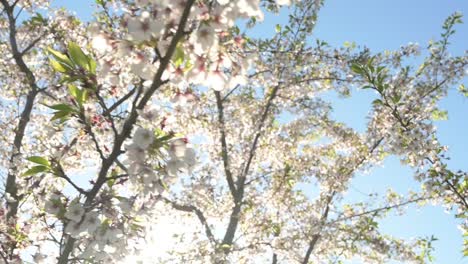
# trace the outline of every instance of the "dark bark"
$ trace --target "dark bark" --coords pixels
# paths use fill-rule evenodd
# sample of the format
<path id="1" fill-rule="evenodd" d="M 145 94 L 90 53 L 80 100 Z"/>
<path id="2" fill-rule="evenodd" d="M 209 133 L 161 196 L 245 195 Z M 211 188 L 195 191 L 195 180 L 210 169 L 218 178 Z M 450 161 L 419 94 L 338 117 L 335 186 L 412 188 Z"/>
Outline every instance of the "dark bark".
<path id="1" fill-rule="evenodd" d="M 6 181 L 5 189 L 5 193 L 9 194 L 11 200 L 7 201 L 8 210 L 7 219 L 11 219 L 15 217 L 17 213 L 20 197 L 18 195 L 18 190 L 16 178 L 17 178 L 18 170 L 15 159 L 20 155 L 25 131 L 30 120 L 30 116 L 33 108 L 35 99 L 38 93 L 38 89 L 34 75 L 23 60 L 23 54 L 25 53 L 20 51 L 17 43 L 16 35 L 17 31 L 16 26 L 16 18 L 14 14 L 14 8 L 15 4 L 9 5 L 8 0 L 0 0 L 1 5 L 2 4 L 9 23 L 9 42 L 14 61 L 20 72 L 24 73 L 29 90 L 26 99 L 25 105 L 21 113 L 19 121 L 14 134 L 13 149 L 10 158 L 10 165 Z"/>

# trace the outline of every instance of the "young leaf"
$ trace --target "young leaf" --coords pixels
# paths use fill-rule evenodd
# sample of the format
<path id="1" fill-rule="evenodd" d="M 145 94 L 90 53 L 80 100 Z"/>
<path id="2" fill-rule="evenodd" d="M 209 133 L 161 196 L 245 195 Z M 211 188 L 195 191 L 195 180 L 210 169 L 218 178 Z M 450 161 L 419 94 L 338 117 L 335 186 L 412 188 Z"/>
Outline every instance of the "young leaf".
<path id="1" fill-rule="evenodd" d="M 463 96 L 468 97 L 468 89 L 463 85 L 465 84 L 461 84 L 458 89 L 458 90 Z"/>
<path id="2" fill-rule="evenodd" d="M 355 63 L 354 62 L 351 66 L 351 69 L 353 72 L 361 75 L 363 72 L 363 70 L 360 65 L 359 65 Z"/>
<path id="3" fill-rule="evenodd" d="M 81 89 L 79 93 L 78 94 L 77 98 L 76 98 L 80 106 L 82 106 L 85 101 L 86 103 L 87 97 L 87 93 L 88 93 L 86 89 Z"/>
<path id="4" fill-rule="evenodd" d="M 79 90 L 75 85 L 71 84 L 68 85 L 68 89 L 70 93 L 70 95 L 74 98 L 76 98 L 78 94 Z"/>
<path id="5" fill-rule="evenodd" d="M 45 19 L 44 18 L 40 13 L 36 13 L 35 15 L 31 17 L 31 24 L 34 25 L 38 26 L 43 25 L 48 21 Z"/>
<path id="6" fill-rule="evenodd" d="M 400 102 L 401 98 L 401 94 L 399 94 L 395 95 L 393 98 L 392 96 L 392 101 L 394 104 L 398 104 Z"/>
<path id="7" fill-rule="evenodd" d="M 380 99 L 375 99 L 372 103 L 374 106 L 383 105 L 383 101 Z"/>
<path id="8" fill-rule="evenodd" d="M 68 51 L 70 55 L 72 60 L 79 66 L 87 70 L 90 70 L 89 59 L 88 57 L 76 43 L 72 42 L 71 41 L 68 45 Z"/>
<path id="9" fill-rule="evenodd" d="M 280 33 L 281 31 L 281 25 L 277 24 L 275 28 L 276 33 Z"/>
<path id="10" fill-rule="evenodd" d="M 448 120 L 448 113 L 447 111 L 439 110 L 434 110 L 432 113 L 432 119 L 435 121 L 444 121 Z"/>
<path id="11" fill-rule="evenodd" d="M 91 58 L 89 58 L 89 69 L 90 73 L 94 74 L 96 73 L 96 69 L 97 65 L 95 60 Z"/>
<path id="12" fill-rule="evenodd" d="M 49 106 L 49 108 L 56 110 L 67 112 L 72 112 L 76 111 L 72 106 L 65 104 L 59 104 L 55 105 Z"/>
<path id="13" fill-rule="evenodd" d="M 32 157 L 28 157 L 27 160 L 34 163 L 42 165 L 48 167 L 50 167 L 50 162 L 46 159 L 42 157 L 38 156 L 30 156 Z"/>
<path id="14" fill-rule="evenodd" d="M 65 66 L 58 61 L 56 60 L 54 60 L 50 58 L 49 59 L 50 64 L 55 71 L 62 73 L 66 73 L 68 70 Z"/>
<path id="15" fill-rule="evenodd" d="M 115 179 L 108 179 L 106 183 L 109 188 L 112 188 L 116 181 Z"/>
<path id="16" fill-rule="evenodd" d="M 86 102 L 88 96 L 87 94 L 87 90 L 85 89 L 80 89 L 75 86 L 76 85 L 70 84 L 69 83 L 68 87 L 71 95 L 77 102 L 79 106 L 82 106 L 84 102 Z"/>
<path id="17" fill-rule="evenodd" d="M 48 171 L 49 169 L 49 168 L 45 166 L 39 165 L 40 166 L 35 166 L 28 170 L 25 173 L 24 172 L 22 176 L 28 176 L 36 174 L 42 172 Z"/>
<path id="18" fill-rule="evenodd" d="M 58 119 L 62 119 L 67 118 L 70 114 L 70 112 L 62 111 L 57 111 L 59 112 L 55 112 L 53 117 L 52 117 L 50 121 L 53 121 Z"/>
<path id="19" fill-rule="evenodd" d="M 176 67 L 179 67 L 183 63 L 185 55 L 184 52 L 183 48 L 179 45 L 177 45 L 176 49 L 173 55 L 172 59 Z"/>
<path id="20" fill-rule="evenodd" d="M 55 59 L 63 64 L 67 65 L 69 68 L 73 68 L 73 62 L 64 54 L 49 47 L 48 46 L 47 50 Z"/>

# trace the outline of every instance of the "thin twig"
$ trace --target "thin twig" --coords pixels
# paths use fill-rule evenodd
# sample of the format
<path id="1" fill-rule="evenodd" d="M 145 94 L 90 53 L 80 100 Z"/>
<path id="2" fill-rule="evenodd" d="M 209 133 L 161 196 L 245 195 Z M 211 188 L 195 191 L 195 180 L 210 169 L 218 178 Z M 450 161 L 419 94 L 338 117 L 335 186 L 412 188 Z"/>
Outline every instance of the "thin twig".
<path id="1" fill-rule="evenodd" d="M 199 220 L 204 227 L 205 228 L 205 232 L 208 238 L 212 243 L 214 245 L 216 245 L 216 240 L 207 221 L 207 220 L 202 211 L 196 207 L 192 205 L 185 205 L 179 204 L 169 199 L 164 197 L 159 197 L 161 198 L 167 203 L 169 203 L 174 209 L 182 211 L 187 212 L 195 213 L 197 216 Z"/>

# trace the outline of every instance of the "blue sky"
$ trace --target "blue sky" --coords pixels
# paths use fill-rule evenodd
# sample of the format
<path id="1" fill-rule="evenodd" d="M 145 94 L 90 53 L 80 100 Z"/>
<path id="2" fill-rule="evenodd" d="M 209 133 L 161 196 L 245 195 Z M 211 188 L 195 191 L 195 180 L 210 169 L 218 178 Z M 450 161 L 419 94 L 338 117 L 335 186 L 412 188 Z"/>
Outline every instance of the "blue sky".
<path id="1" fill-rule="evenodd" d="M 391 50 L 409 42 L 417 42 L 424 48 L 430 39 L 437 39 L 441 32 L 441 26 L 445 18 L 457 10 L 468 16 L 468 0 L 354 0 L 327 0 L 319 15 L 319 19 L 314 36 L 326 41 L 334 46 L 340 46 L 346 41 L 354 41 L 358 44 L 365 45 L 374 51 Z M 421 209 L 411 207 L 406 216 L 394 216 L 382 222 L 381 227 L 385 232 L 400 237 L 429 236 L 433 234 L 440 240 L 435 243 L 435 263 L 448 264 L 457 264 L 468 263 L 468 259 L 462 259 L 461 249 L 462 238 L 456 227 L 457 221 L 440 207 L 428 207 Z M 449 168 L 468 170 L 468 140 L 465 135 L 468 130 L 468 122 L 466 118 L 468 111 L 468 99 L 456 92 L 454 86 L 448 97 L 441 102 L 441 107 L 449 112 L 449 120 L 437 122 L 441 143 L 449 146 L 451 159 Z M 378 168 L 368 175 L 361 176 L 352 182 L 352 187 L 348 195 L 349 199 L 355 201 L 368 199 L 361 193 L 382 192 L 390 185 L 396 191 L 405 192 L 410 189 L 417 190 L 420 185 L 412 179 L 412 171 L 408 168 L 401 166 L 397 158 L 391 158 L 382 168 Z M 334 105 L 334 117 L 363 132 L 366 121 L 365 117 L 370 109 L 372 94 L 367 91 L 354 91 L 352 98 L 337 100 Z M 461 55 L 468 46 L 468 23 L 456 26 L 457 33 L 452 39 L 452 44 L 449 49 L 452 54 Z M 92 10 L 90 0 L 57 0 L 56 5 L 65 5 L 83 18 L 88 18 Z M 274 33 L 274 25 L 285 21 L 285 16 L 267 16 L 264 23 L 259 30 L 251 31 L 261 34 Z"/>

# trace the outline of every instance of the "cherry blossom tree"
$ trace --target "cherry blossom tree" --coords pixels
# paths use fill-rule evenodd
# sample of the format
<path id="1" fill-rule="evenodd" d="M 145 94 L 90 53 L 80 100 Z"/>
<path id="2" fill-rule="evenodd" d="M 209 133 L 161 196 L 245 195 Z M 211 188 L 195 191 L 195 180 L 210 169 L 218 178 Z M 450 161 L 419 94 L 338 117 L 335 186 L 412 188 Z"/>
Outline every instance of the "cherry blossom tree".
<path id="1" fill-rule="evenodd" d="M 468 237 L 468 173 L 447 166 L 448 150 L 438 142 L 434 119 L 446 116 L 437 104 L 467 73 L 468 56 L 450 56 L 449 39 L 462 16 L 456 12 L 446 20 L 439 40 L 431 42 L 421 65 L 408 64 L 409 60 L 420 55 L 420 47 L 411 43 L 398 50 L 378 53 L 351 45 L 335 48 L 311 36 L 322 5 L 322 0 L 284 1 L 280 0 L 96 0 L 97 10 L 92 21 L 82 21 L 66 10 L 52 8 L 47 0 L 0 0 L 0 43 L 1 171 L 4 182 L 0 226 L 0 257 L 4 263 L 238 263 L 339 263 L 344 259 L 359 258 L 368 263 L 396 260 L 419 263 L 430 262 L 433 238 L 420 238 L 409 241 L 392 237 L 379 230 L 378 221 L 394 210 L 403 210 L 410 204 L 436 203 L 457 211 L 456 216 L 465 222 L 460 228 Z M 409 194 L 389 193 L 360 204 L 348 204 L 342 201 L 351 179 L 382 164 L 388 156 L 396 156 L 416 171 L 414 177 L 424 185 L 422 189 Z M 332 104 L 322 97 L 330 90 L 348 98 L 358 88 L 378 95 L 371 105 L 366 132 L 360 133 L 331 117 Z M 276 26 L 276 33 L 271 38 L 260 38 L 250 34 L 250 29 L 262 22 L 265 12 L 288 12 L 289 23 Z M 318 193 L 312 198 L 302 186 L 314 186 Z M 282 117 L 286 112 L 293 118 Z"/>

